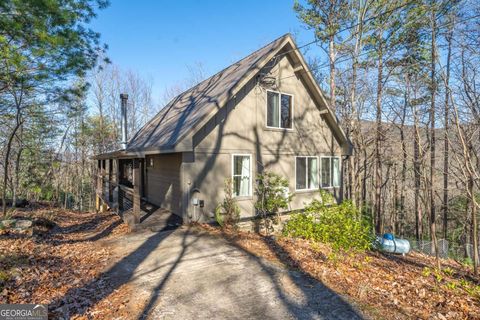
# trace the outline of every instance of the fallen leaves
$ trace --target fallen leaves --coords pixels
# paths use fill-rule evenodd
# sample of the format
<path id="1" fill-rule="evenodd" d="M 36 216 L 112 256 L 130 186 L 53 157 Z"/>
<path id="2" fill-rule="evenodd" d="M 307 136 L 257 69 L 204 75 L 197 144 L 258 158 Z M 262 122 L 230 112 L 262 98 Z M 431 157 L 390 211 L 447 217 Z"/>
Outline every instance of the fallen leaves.
<path id="1" fill-rule="evenodd" d="M 304 240 L 284 237 L 270 237 L 248 232 L 236 232 L 232 230 L 222 230 L 204 225 L 203 228 L 214 234 L 224 237 L 253 254 L 301 271 L 323 282 L 338 293 L 347 295 L 363 310 L 373 318 L 404 319 L 480 319 L 480 296 L 475 293 L 476 288 L 480 288 L 480 279 L 472 277 L 469 269 L 452 260 L 443 260 L 442 264 L 446 272 L 437 273 L 434 258 L 414 252 L 405 257 L 372 252 L 353 254 L 334 254 L 329 246 Z"/>
<path id="2" fill-rule="evenodd" d="M 62 317 L 70 318 L 69 314 L 76 314 L 76 318 L 94 318 L 98 315 L 107 312 L 91 302 L 93 297 L 101 296 L 105 301 L 113 297 L 102 297 L 102 290 L 108 286 L 108 282 L 100 276 L 112 257 L 108 248 L 103 245 L 103 240 L 119 236 L 127 232 L 128 228 L 123 224 L 118 216 L 112 213 L 80 213 L 52 208 L 44 208 L 37 210 L 16 212 L 14 215 L 34 220 L 34 233 L 33 237 L 23 236 L 17 236 L 6 234 L 0 235 L 0 246 L 2 250 L 0 256 L 0 303 L 35 303 L 48 304 L 51 314 L 56 318 Z"/>

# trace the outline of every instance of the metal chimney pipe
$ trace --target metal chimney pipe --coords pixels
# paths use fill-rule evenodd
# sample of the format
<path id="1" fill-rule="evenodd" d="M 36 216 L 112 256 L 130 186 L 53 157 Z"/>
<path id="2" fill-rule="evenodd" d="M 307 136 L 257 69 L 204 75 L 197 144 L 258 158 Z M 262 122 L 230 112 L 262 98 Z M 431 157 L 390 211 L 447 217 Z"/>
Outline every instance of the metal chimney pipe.
<path id="1" fill-rule="evenodd" d="M 120 93 L 121 105 L 121 130 L 122 134 L 121 147 L 125 151 L 127 147 L 127 108 L 128 94 L 126 94 L 122 93 L 121 95 Z"/>

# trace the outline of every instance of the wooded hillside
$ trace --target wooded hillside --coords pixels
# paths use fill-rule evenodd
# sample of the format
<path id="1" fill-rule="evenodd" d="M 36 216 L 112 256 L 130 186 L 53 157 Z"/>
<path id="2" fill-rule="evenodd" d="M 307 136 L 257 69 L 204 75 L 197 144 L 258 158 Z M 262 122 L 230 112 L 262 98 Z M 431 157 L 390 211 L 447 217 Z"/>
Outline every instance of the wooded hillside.
<path id="1" fill-rule="evenodd" d="M 389 231 L 417 241 L 433 241 L 433 248 L 440 238 L 449 240 L 452 247 L 457 247 L 456 258 L 473 262 L 476 273 L 478 262 L 478 237 L 477 223 L 480 200 L 480 51 L 480 6 L 477 1 L 369 0 L 311 0 L 291 3 L 300 20 L 311 33 L 313 42 L 299 44 L 299 49 L 307 55 L 313 73 L 322 87 L 353 145 L 353 156 L 343 161 L 345 195 L 373 221 L 377 234 Z M 136 132 L 159 108 L 153 103 L 151 81 L 132 71 L 125 71 L 108 60 L 108 52 L 99 35 L 88 27 L 89 21 L 108 5 L 106 1 L 75 0 L 46 2 L 9 0 L 0 3 L 0 108 L 1 186 L 3 214 L 25 201 L 46 200 L 66 208 L 82 211 L 92 210 L 94 166 L 90 158 L 95 153 L 113 150 L 118 147 L 120 132 L 119 92 L 128 92 L 130 98 L 128 107 L 129 133 Z M 193 67 L 190 79 L 165 91 L 165 101 L 205 77 L 200 67 Z M 308 49 L 321 46 L 326 55 L 312 55 Z"/>
<path id="2" fill-rule="evenodd" d="M 311 59 L 312 70 L 330 95 L 330 105 L 334 108 L 354 146 L 354 156 L 344 162 L 345 194 L 372 217 L 377 233 L 391 231 L 418 241 L 431 240 L 435 249 L 438 238 L 449 239 L 452 246 L 475 247 L 469 254 L 475 263 L 475 273 L 478 265 L 478 239 L 477 224 L 479 201 L 480 112 L 478 82 L 479 5 L 474 1 L 310 1 L 294 5 L 298 16 L 315 35 L 315 41 L 307 45 L 320 45 L 328 55 L 328 62 Z"/>

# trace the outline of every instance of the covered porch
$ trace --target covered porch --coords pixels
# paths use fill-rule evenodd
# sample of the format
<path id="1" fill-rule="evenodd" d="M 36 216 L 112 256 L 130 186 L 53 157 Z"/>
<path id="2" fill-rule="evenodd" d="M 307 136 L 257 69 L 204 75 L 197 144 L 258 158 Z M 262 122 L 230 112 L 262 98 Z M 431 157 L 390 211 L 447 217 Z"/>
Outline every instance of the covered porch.
<path id="1" fill-rule="evenodd" d="M 145 185 L 146 175 L 145 158 L 135 157 L 126 157 L 119 154 L 104 154 L 96 157 L 96 210 L 101 211 L 111 210 L 117 212 L 128 225 L 133 229 L 150 229 L 153 231 L 177 227 L 182 224 L 182 218 L 165 209 L 148 202 Z"/>

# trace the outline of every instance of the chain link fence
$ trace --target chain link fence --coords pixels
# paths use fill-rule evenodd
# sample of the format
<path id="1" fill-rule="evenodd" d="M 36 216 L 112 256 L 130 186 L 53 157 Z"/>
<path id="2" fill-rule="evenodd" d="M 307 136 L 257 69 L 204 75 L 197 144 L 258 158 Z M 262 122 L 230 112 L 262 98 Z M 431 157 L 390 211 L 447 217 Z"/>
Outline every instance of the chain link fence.
<path id="1" fill-rule="evenodd" d="M 438 245 L 439 257 L 444 258 L 464 259 L 468 259 L 473 260 L 473 245 L 471 244 L 460 245 L 449 243 L 449 241 L 445 239 L 438 239 Z M 435 249 L 432 241 L 423 241 L 409 240 L 412 250 L 414 250 L 428 255 L 435 256 Z M 480 249 L 479 251 L 479 257 L 480 255 Z"/>
<path id="2" fill-rule="evenodd" d="M 429 255 L 435 256 L 435 249 L 432 241 L 423 241 L 409 240 L 411 245 L 412 250 L 413 250 Z M 439 239 L 438 241 L 437 239 L 438 245 L 439 257 L 444 258 L 448 258 L 449 256 L 449 243 L 447 240 L 443 239 Z"/>

